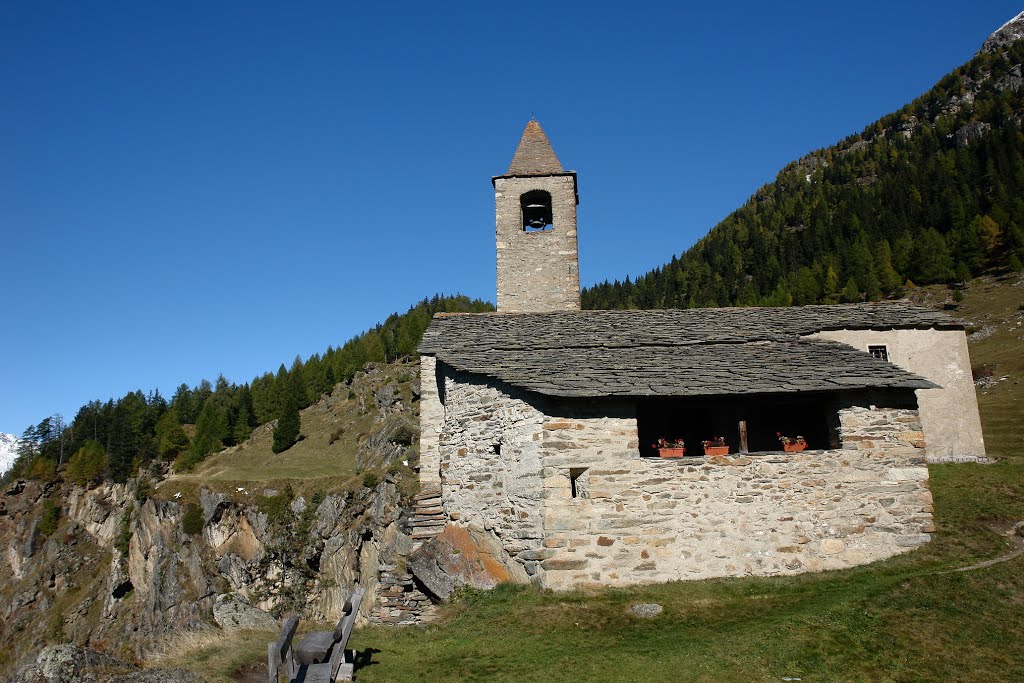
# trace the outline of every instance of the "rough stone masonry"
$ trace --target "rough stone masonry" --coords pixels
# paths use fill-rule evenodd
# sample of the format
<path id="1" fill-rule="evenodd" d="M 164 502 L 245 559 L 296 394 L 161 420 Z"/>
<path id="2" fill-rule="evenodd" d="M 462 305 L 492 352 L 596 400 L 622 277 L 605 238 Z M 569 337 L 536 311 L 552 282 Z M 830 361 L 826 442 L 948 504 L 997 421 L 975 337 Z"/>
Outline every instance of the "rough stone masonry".
<path id="1" fill-rule="evenodd" d="M 670 460 L 639 457 L 635 414 L 629 401 L 548 401 L 510 387 L 496 385 L 456 372 L 444 377 L 446 408 L 437 464 L 445 494 L 444 505 L 451 522 L 490 530 L 502 543 L 509 556 L 546 587 L 569 588 L 589 584 L 616 585 L 740 575 L 774 575 L 850 567 L 901 553 L 927 542 L 934 529 L 923 438 L 916 409 L 851 406 L 839 410 L 841 449 Z"/>

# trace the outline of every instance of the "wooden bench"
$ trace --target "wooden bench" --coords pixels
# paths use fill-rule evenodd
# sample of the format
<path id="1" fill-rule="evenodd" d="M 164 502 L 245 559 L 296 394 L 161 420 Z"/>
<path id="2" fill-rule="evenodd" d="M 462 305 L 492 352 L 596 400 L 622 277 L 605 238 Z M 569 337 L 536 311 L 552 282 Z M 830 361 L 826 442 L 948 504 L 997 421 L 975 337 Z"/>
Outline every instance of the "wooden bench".
<path id="1" fill-rule="evenodd" d="M 279 683 L 279 674 L 284 673 L 290 683 L 328 683 L 352 680 L 354 668 L 354 651 L 350 658 L 346 646 L 351 635 L 364 592 L 363 588 L 357 588 L 343 606 L 343 614 L 333 631 L 312 632 L 306 635 L 293 648 L 292 641 L 300 619 L 294 615 L 285 622 L 280 638 L 268 645 L 268 667 L 270 683 Z"/>
<path id="2" fill-rule="evenodd" d="M 268 661 L 269 679 L 271 683 L 279 683 L 278 672 L 283 672 L 286 676 L 288 681 L 292 681 L 297 675 L 298 670 L 293 657 L 291 642 L 299 623 L 299 616 L 291 616 L 285 621 L 281 635 L 276 642 L 271 642 L 268 646 Z"/>

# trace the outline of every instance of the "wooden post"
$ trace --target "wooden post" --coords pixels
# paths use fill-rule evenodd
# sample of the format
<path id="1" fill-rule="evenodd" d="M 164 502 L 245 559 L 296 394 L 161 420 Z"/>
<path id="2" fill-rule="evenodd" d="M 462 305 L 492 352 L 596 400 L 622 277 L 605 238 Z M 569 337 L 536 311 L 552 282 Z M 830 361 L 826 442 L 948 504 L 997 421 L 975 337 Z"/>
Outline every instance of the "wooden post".
<path id="1" fill-rule="evenodd" d="M 739 448 L 739 453 L 745 454 L 749 452 L 748 447 L 747 425 L 746 420 L 739 420 L 738 426 L 740 443 Z"/>

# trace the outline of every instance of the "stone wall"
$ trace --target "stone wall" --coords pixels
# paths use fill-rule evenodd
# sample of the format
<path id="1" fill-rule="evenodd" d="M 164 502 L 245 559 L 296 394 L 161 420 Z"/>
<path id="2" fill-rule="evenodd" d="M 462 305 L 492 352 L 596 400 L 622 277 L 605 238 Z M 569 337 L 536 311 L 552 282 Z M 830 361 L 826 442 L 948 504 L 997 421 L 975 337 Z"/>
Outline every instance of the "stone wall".
<path id="1" fill-rule="evenodd" d="M 436 373 L 437 362 L 434 356 L 422 355 L 420 359 L 420 473 L 420 481 L 423 488 L 433 487 L 440 483 L 440 457 L 438 452 L 440 432 L 444 416 L 444 407 L 440 401 L 438 380 Z"/>
<path id="2" fill-rule="evenodd" d="M 575 176 L 563 175 L 530 177 L 495 178 L 497 264 L 497 311 L 502 312 L 534 312 L 580 309 Z M 528 232 L 523 230 L 520 197 L 531 190 L 545 190 L 552 196 L 553 230 Z"/>
<path id="3" fill-rule="evenodd" d="M 916 410 L 857 405 L 840 408 L 837 422 L 842 448 L 793 454 L 779 452 L 674 460 L 640 458 L 634 405 L 627 401 L 554 401 L 445 369 L 444 385 L 445 415 L 439 447 L 445 513 L 454 524 L 472 524 L 493 531 L 508 553 L 543 585 L 560 589 L 589 584 L 618 585 L 725 576 L 786 574 L 849 567 L 902 553 L 927 542 L 933 528 L 922 429 Z"/>
<path id="4" fill-rule="evenodd" d="M 628 417 L 593 417 L 589 411 L 570 410 L 545 421 L 546 438 L 543 457 L 545 477 L 545 549 L 543 584 L 557 589 L 592 583 L 615 585 L 722 576 L 787 574 L 848 567 L 888 557 L 926 543 L 933 528 L 921 429 L 914 410 L 851 407 L 839 411 L 843 449 L 787 454 L 782 452 L 673 460 L 642 459 L 630 446 L 635 440 L 635 420 Z M 572 499 L 569 478 L 573 471 L 586 482 Z"/>
<path id="5" fill-rule="evenodd" d="M 508 387 L 495 386 L 459 373 L 450 373 L 444 378 L 445 408 L 439 448 L 444 507 L 449 519 L 459 524 L 476 526 L 493 532 L 512 556 L 539 547 L 543 536 L 541 458 L 541 440 L 543 413 L 520 393 Z"/>
<path id="6" fill-rule="evenodd" d="M 955 461 L 958 456 L 985 456 L 985 449 L 979 412 L 965 333 L 961 330 L 912 330 L 834 330 L 817 333 L 809 337 L 835 340 L 863 351 L 870 345 L 886 345 L 890 361 L 939 385 L 939 389 L 919 389 L 917 393 L 921 421 L 927 438 L 927 453 L 930 458 L 939 458 L 945 461 Z"/>
<path id="7" fill-rule="evenodd" d="M 371 623 L 402 626 L 429 623 L 437 617 L 437 608 L 428 596 L 418 589 L 411 574 L 394 564 L 379 564 L 377 602 L 368 620 Z"/>

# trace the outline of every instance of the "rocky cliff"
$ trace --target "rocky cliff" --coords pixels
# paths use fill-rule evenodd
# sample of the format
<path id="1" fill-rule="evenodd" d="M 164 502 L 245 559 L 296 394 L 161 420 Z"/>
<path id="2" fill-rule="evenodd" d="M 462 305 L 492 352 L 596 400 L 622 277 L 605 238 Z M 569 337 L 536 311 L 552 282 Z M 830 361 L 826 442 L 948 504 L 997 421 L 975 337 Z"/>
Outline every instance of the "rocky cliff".
<path id="1" fill-rule="evenodd" d="M 407 523 L 417 482 L 412 468 L 396 465 L 415 451 L 413 399 L 388 384 L 386 368 L 370 367 L 343 391 L 354 394 L 374 424 L 355 454 L 365 475 L 334 491 L 294 494 L 289 485 L 239 487 L 211 480 L 191 494 L 172 493 L 178 482 L 155 482 L 144 477 L 86 488 L 61 483 L 13 482 L 0 496 L 0 547 L 5 548 L 0 567 L 0 672 L 29 663 L 46 644 L 64 643 L 97 650 L 132 661 L 145 660 L 170 634 L 215 623 L 219 628 L 277 628 L 275 617 L 298 612 L 311 619 L 337 620 L 347 596 L 358 583 L 368 591 L 360 611 L 364 620 L 399 625 L 430 618 L 431 603 L 404 571 L 404 556 L 413 548 Z"/>

